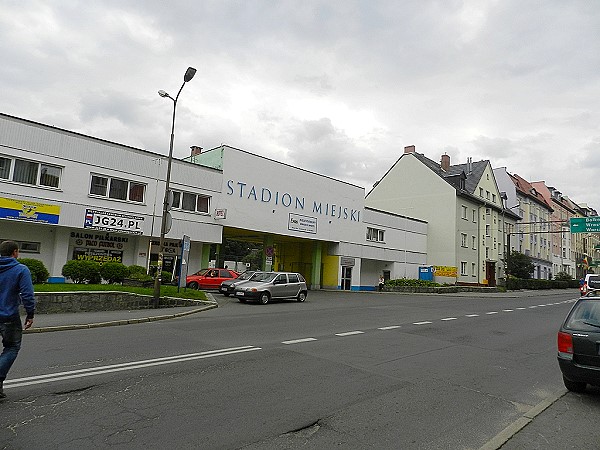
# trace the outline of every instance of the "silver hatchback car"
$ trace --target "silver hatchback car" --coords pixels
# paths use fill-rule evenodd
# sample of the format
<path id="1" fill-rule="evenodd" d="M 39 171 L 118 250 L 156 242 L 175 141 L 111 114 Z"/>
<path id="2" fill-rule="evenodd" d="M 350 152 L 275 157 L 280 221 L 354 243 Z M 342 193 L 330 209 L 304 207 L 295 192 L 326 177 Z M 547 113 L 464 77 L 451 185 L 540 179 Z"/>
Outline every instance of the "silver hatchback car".
<path id="1" fill-rule="evenodd" d="M 286 299 L 295 298 L 299 302 L 305 302 L 307 295 L 307 287 L 305 279 L 301 274 L 292 272 L 262 272 L 264 273 L 255 274 L 252 279 L 241 284 L 236 287 L 234 296 L 244 303 L 247 301 L 257 301 L 261 304 L 266 304 L 273 299 Z"/>

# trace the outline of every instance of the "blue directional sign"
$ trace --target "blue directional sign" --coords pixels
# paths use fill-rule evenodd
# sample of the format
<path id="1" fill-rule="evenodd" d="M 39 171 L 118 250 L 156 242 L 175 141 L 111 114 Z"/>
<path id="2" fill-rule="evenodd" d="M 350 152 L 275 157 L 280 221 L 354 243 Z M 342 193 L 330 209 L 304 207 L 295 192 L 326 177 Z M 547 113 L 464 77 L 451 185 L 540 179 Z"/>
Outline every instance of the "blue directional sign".
<path id="1" fill-rule="evenodd" d="M 590 217 L 578 217 L 570 219 L 570 233 L 593 232 L 600 232 L 600 216 L 594 216 Z"/>

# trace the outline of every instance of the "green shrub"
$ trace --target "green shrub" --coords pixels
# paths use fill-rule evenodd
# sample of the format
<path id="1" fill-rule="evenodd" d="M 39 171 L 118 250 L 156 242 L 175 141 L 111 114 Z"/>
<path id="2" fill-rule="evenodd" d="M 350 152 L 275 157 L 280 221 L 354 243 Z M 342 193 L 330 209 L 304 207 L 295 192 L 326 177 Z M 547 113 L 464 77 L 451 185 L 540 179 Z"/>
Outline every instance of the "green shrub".
<path id="1" fill-rule="evenodd" d="M 70 279 L 75 283 L 80 283 L 99 284 L 101 280 L 100 270 L 100 266 L 97 262 L 91 261 L 70 260 L 62 267 L 62 275 Z"/>
<path id="2" fill-rule="evenodd" d="M 528 289 L 532 290 L 551 289 L 565 289 L 571 287 L 575 287 L 571 281 L 561 280 L 528 279 L 521 279 L 508 276 L 506 288 L 509 290 Z"/>
<path id="3" fill-rule="evenodd" d="M 129 270 L 124 264 L 117 262 L 107 262 L 102 264 L 100 268 L 100 276 L 110 284 L 121 283 L 128 274 Z"/>
<path id="4" fill-rule="evenodd" d="M 49 273 L 42 261 L 34 259 L 28 258 L 19 259 L 19 262 L 27 266 L 31 273 L 32 280 L 34 284 L 41 283 L 45 283 L 49 277 Z"/>
<path id="5" fill-rule="evenodd" d="M 166 284 L 171 283 L 173 277 L 171 272 L 163 271 L 161 273 L 161 280 L 162 284 Z"/>
<path id="6" fill-rule="evenodd" d="M 427 280 L 411 279 L 401 278 L 403 279 L 398 279 L 388 280 L 385 284 L 386 286 L 397 287 L 438 287 L 443 285 L 432 281 Z"/>
<path id="7" fill-rule="evenodd" d="M 132 265 L 128 267 L 128 277 L 133 278 L 138 275 L 144 275 L 148 276 L 146 268 L 142 266 L 138 265 Z"/>

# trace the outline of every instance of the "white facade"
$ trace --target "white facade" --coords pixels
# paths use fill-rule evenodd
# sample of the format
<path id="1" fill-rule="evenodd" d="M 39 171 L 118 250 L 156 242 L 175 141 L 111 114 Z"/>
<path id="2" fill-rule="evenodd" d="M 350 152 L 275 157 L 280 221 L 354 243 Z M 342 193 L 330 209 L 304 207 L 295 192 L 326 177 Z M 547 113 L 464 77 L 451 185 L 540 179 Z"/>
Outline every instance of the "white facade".
<path id="1" fill-rule="evenodd" d="M 276 254 L 264 256 L 265 268 L 310 270 L 311 287 L 359 289 L 375 288 L 379 274 L 386 272 L 390 278 L 417 276 L 418 265 L 426 262 L 427 224 L 407 217 L 365 209 L 363 188 L 239 150 L 224 146 L 203 153 L 197 162 L 172 160 L 171 186 L 176 200 L 171 211 L 172 225 L 166 236 L 165 257 L 171 259 L 164 269 L 175 269 L 183 235 L 191 238 L 188 274 L 208 265 L 209 244 L 220 244 L 226 236 L 260 242 Z M 71 259 L 112 260 L 149 267 L 157 255 L 167 164 L 165 156 L 9 116 L 0 114 L 0 239 L 11 239 L 22 243 L 22 256 L 42 260 L 53 278 L 60 278 L 63 264 Z M 369 228 L 381 231 L 386 240 L 374 239 Z"/>

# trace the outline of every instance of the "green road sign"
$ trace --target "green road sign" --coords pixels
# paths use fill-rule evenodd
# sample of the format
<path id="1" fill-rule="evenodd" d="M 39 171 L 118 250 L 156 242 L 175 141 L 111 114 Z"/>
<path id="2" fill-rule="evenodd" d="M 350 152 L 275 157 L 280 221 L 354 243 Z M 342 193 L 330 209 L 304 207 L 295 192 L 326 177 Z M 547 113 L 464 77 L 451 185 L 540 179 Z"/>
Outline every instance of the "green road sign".
<path id="1" fill-rule="evenodd" d="M 579 217 L 570 219 L 570 233 L 591 232 L 600 232 L 600 216 L 594 216 L 590 217 Z"/>

